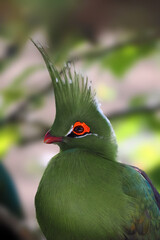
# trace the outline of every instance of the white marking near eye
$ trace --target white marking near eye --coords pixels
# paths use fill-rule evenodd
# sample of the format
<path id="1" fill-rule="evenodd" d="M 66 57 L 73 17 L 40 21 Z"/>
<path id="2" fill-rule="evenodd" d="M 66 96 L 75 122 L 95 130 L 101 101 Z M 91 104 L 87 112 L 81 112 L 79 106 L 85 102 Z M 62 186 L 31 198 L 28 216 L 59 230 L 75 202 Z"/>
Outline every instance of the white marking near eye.
<path id="1" fill-rule="evenodd" d="M 70 129 L 65 136 L 69 135 L 71 133 L 73 129 L 73 124 Z"/>
<path id="2" fill-rule="evenodd" d="M 73 138 L 81 138 L 85 137 L 89 135 L 93 135 L 99 137 L 101 137 L 97 134 L 93 133 L 87 133 L 83 135 L 78 135 Z"/>
<path id="3" fill-rule="evenodd" d="M 87 133 L 83 135 L 78 135 L 73 138 L 81 138 L 85 137 L 89 135 L 92 135 L 92 133 Z"/>

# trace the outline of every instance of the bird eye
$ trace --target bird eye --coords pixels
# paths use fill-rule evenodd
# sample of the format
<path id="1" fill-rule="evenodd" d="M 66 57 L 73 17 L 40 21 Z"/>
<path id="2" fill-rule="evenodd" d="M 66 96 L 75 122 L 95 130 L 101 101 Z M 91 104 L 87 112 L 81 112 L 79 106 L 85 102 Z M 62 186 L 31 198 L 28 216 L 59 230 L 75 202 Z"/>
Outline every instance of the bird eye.
<path id="1" fill-rule="evenodd" d="M 73 137 L 85 135 L 85 134 L 90 133 L 90 127 L 89 127 L 83 122 L 78 122 L 78 121 L 73 125 L 72 132 L 71 131 L 69 135 L 66 136 L 71 137 Z"/>
<path id="2" fill-rule="evenodd" d="M 89 133 L 90 132 L 90 128 L 83 122 L 76 122 L 73 127 L 73 130 L 72 130 L 74 134 L 78 135 L 82 135 L 86 133 Z"/>
<path id="3" fill-rule="evenodd" d="M 82 133 L 84 130 L 83 126 L 79 125 L 80 126 L 76 126 L 73 130 L 73 132 L 78 133 Z"/>

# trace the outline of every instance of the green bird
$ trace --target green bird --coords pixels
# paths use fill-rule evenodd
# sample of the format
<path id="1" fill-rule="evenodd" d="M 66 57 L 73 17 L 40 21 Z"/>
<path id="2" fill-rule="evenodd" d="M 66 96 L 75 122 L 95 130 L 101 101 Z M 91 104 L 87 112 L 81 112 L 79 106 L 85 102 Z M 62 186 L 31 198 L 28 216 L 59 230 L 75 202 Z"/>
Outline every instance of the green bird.
<path id="1" fill-rule="evenodd" d="M 66 67 L 60 74 L 52 64 L 42 46 L 38 45 L 34 43 L 41 53 L 45 62 L 52 80 L 55 98 L 56 112 L 56 116 L 52 126 L 45 136 L 44 142 L 57 144 L 60 148 L 60 152 L 51 159 L 41 179 L 35 198 L 36 216 L 42 231 L 48 240 L 154 240 L 160 240 L 160 195 L 154 187 L 150 180 L 144 172 L 137 168 L 117 162 L 117 145 L 114 131 L 109 121 L 100 109 L 95 97 L 95 93 L 92 91 L 87 79 L 73 71 L 70 67 Z"/>

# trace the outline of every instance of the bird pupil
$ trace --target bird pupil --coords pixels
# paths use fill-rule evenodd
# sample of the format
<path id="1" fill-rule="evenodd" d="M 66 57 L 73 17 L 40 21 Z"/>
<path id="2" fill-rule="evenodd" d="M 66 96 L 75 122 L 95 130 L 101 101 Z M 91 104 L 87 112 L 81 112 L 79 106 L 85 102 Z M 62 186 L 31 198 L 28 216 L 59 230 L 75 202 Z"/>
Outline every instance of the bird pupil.
<path id="1" fill-rule="evenodd" d="M 84 130 L 83 126 L 76 126 L 74 129 L 74 131 L 78 133 L 82 133 Z"/>

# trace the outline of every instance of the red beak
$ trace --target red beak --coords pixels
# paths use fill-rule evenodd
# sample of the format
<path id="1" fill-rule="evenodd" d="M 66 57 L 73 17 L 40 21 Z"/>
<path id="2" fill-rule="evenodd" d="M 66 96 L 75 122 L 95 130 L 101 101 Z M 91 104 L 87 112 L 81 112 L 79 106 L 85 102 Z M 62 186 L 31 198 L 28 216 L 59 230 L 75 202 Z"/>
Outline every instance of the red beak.
<path id="1" fill-rule="evenodd" d="M 45 135 L 44 139 L 44 143 L 49 144 L 57 142 L 62 142 L 62 139 L 64 138 L 60 137 L 52 136 L 49 130 Z"/>

